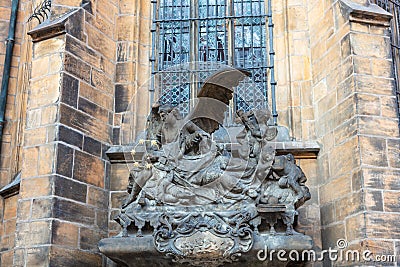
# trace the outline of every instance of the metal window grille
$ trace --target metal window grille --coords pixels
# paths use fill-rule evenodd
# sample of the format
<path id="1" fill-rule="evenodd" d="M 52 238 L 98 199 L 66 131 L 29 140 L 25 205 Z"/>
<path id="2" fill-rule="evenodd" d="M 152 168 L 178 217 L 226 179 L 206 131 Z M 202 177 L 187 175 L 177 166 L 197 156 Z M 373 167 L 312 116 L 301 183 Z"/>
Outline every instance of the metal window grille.
<path id="1" fill-rule="evenodd" d="M 247 111 L 252 108 L 261 108 L 267 106 L 267 74 L 269 69 L 273 68 L 271 61 L 271 52 L 273 56 L 271 42 L 269 54 L 267 48 L 267 19 L 266 8 L 263 0 L 153 0 L 153 52 L 152 56 L 153 74 L 157 74 L 154 87 L 159 88 L 155 93 L 156 98 L 160 102 L 179 106 L 182 113 L 187 114 L 190 109 L 189 100 L 196 96 L 202 82 L 212 73 L 223 65 L 227 65 L 249 69 L 253 74 L 251 79 L 244 80 L 236 89 L 236 95 L 230 111 L 231 115 L 238 109 Z M 185 64 L 190 62 L 207 62 L 207 64 Z M 273 27 L 272 18 L 270 23 Z"/>
<path id="2" fill-rule="evenodd" d="M 375 4 L 381 7 L 393 15 L 391 22 L 391 38 L 392 56 L 393 70 L 395 82 L 395 87 L 397 111 L 399 118 L 400 118 L 400 83 L 399 79 L 400 69 L 400 0 L 375 0 Z M 400 127 L 400 119 L 399 120 L 399 129 Z"/>

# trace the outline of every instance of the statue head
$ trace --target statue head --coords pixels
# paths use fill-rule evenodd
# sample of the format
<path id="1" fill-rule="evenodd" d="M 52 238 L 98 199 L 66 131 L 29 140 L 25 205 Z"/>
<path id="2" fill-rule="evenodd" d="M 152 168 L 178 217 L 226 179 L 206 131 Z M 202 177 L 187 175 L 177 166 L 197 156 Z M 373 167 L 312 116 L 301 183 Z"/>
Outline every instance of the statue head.
<path id="1" fill-rule="evenodd" d="M 259 124 L 263 124 L 267 125 L 268 121 L 271 117 L 271 111 L 270 113 L 269 109 L 262 109 L 258 110 L 255 110 L 254 112 L 254 116 L 255 116 L 257 121 Z"/>
<path id="2" fill-rule="evenodd" d="M 182 118 L 182 117 L 178 108 L 173 106 L 169 104 L 163 104 L 165 105 L 161 105 L 158 109 L 159 114 L 161 118 L 161 120 L 167 123 L 172 123 L 177 121 L 175 120 L 181 120 Z"/>

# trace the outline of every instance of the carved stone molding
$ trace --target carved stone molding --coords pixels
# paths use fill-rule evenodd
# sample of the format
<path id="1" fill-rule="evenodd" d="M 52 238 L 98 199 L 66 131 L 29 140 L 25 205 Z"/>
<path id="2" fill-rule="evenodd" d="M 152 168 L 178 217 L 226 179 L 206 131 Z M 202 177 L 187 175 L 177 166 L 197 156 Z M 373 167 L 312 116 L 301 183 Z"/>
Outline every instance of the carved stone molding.
<path id="1" fill-rule="evenodd" d="M 348 17 L 349 21 L 358 23 L 374 25 L 379 26 L 390 27 L 390 22 L 392 15 L 381 8 L 377 4 L 368 3 L 364 5 L 357 3 L 355 3 L 349 0 L 340 0 L 339 2 L 344 13 Z"/>

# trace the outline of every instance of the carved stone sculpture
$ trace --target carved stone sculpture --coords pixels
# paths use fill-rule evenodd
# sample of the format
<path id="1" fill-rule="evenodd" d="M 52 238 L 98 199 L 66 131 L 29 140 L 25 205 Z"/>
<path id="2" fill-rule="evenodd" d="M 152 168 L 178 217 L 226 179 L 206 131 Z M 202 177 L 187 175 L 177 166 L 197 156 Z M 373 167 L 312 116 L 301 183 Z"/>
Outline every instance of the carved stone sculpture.
<path id="1" fill-rule="evenodd" d="M 199 99 L 198 103 L 190 114 L 183 118 L 178 108 L 170 105 L 155 104 L 148 119 L 146 135 L 152 145 L 146 145 L 146 152 L 143 156 L 142 161 L 133 168 L 129 178 L 128 195 L 116 220 L 122 227 L 121 237 L 131 237 L 152 236 L 155 249 L 174 262 L 196 266 L 217 266 L 238 261 L 242 255 L 251 250 L 256 239 L 264 232 L 270 235 L 297 235 L 293 228 L 297 208 L 310 198 L 309 189 L 305 186 L 306 178 L 300 167 L 296 165 L 292 155 L 276 155 L 276 151 L 269 143 L 277 134 L 276 128 L 267 125 L 271 115 L 269 110 L 238 111 L 237 115 L 243 126 L 236 138 L 239 145 L 237 158 L 222 144 L 216 144 L 210 136 L 222 124 L 226 107 L 233 96 L 233 88 L 249 73 L 242 70 L 230 69 L 218 72 L 207 80 L 198 94 Z"/>

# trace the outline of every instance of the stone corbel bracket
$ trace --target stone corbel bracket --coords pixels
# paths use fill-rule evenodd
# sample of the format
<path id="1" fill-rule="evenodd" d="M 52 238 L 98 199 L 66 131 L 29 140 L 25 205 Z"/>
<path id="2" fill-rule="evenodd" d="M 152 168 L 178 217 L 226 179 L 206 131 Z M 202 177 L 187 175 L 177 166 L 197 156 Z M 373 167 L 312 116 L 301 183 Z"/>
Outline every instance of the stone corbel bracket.
<path id="1" fill-rule="evenodd" d="M 358 23 L 379 26 L 388 27 L 390 26 L 390 22 L 392 15 L 377 5 L 370 3 L 366 5 L 355 3 L 349 0 L 341 0 L 339 1 L 342 11 L 342 12 L 349 21 Z"/>

